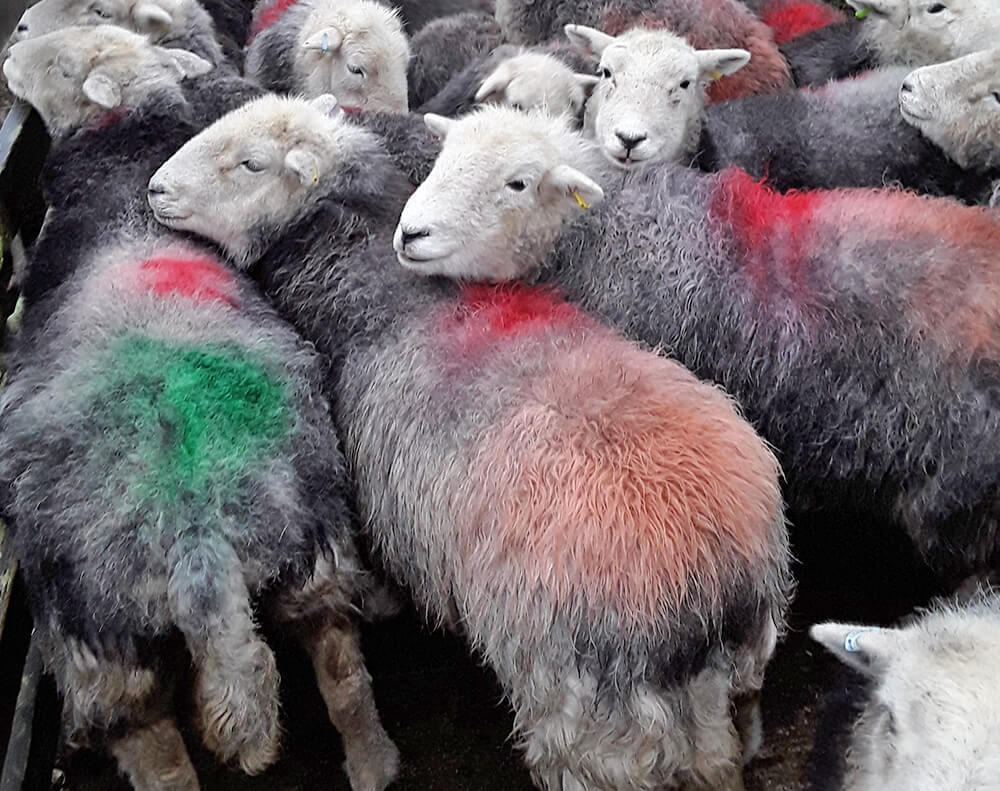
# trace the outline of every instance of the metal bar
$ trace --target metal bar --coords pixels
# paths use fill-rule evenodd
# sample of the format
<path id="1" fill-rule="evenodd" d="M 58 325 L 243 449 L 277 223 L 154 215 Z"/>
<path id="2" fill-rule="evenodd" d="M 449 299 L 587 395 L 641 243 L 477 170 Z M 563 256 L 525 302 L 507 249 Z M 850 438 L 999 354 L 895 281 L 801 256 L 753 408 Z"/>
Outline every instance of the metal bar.
<path id="1" fill-rule="evenodd" d="M 30 755 L 36 704 L 38 697 L 38 688 L 43 672 L 41 655 L 33 632 L 26 660 L 14 714 L 11 732 L 0 778 L 0 791 L 22 791 Z"/>

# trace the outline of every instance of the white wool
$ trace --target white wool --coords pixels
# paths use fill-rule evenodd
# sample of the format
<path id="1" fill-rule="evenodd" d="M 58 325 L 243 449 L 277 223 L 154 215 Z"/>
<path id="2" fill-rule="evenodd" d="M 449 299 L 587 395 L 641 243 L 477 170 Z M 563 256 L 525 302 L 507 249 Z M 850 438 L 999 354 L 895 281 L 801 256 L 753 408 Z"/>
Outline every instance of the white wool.
<path id="1" fill-rule="evenodd" d="M 476 102 L 502 104 L 521 110 L 541 109 L 555 115 L 565 115 L 572 119 L 578 118 L 590 93 L 598 79 L 591 75 L 577 74 L 559 59 L 549 54 L 536 52 L 525 52 L 502 61 L 484 80 L 475 94 Z"/>
<path id="2" fill-rule="evenodd" d="M 17 41 L 35 37 L 68 27 L 81 26 L 113 25 L 139 33 L 150 34 L 154 37 L 183 28 L 192 15 L 205 15 L 196 0 L 40 0 L 24 12 L 11 40 Z"/>
<path id="3" fill-rule="evenodd" d="M 627 168 L 658 160 L 676 160 L 692 148 L 699 134 L 707 87 L 712 80 L 734 72 L 749 63 L 750 53 L 741 49 L 696 50 L 682 38 L 664 30 L 632 29 L 615 38 L 595 29 L 577 25 L 566 25 L 566 34 L 572 42 L 600 55 L 600 79 L 586 108 L 585 129 L 597 141 L 606 157 L 617 166 Z"/>

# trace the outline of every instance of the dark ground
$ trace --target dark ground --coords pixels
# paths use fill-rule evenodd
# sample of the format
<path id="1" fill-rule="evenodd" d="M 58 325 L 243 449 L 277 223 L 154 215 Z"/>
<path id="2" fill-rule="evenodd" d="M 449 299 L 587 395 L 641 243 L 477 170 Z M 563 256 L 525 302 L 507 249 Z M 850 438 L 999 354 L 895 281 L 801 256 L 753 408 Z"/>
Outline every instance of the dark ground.
<path id="1" fill-rule="evenodd" d="M 770 668 L 764 693 L 765 749 L 747 773 L 747 791 L 792 791 L 801 788 L 802 773 L 812 747 L 818 703 L 838 667 L 804 634 L 810 623 L 828 619 L 889 623 L 927 601 L 935 588 L 912 555 L 907 542 L 886 526 L 874 524 L 842 510 L 834 515 L 797 515 L 793 529 L 799 590 L 791 616 L 791 627 Z M 511 714 L 490 674 L 468 656 L 461 641 L 452 635 L 427 632 L 411 614 L 365 629 L 365 649 L 383 722 L 402 752 L 404 767 L 395 789 L 402 791 L 530 791 L 532 786 L 509 737 Z M 349 787 L 339 765 L 343 759 L 338 735 L 328 721 L 307 661 L 293 646 L 277 644 L 284 686 L 286 735 L 283 759 L 264 775 L 253 778 L 217 767 L 192 738 L 189 742 L 205 791 L 348 791 Z M 64 787 L 76 791 L 127 791 L 128 785 L 116 778 L 112 762 L 91 753 L 79 753 L 65 765 Z"/>

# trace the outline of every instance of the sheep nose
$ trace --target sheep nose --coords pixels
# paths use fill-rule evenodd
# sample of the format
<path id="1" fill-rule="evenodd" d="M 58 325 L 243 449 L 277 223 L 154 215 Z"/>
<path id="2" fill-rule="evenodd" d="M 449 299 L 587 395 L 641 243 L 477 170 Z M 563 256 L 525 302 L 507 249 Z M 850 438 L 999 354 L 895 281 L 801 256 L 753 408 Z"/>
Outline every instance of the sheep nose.
<path id="1" fill-rule="evenodd" d="M 430 235 L 430 231 L 427 229 L 411 230 L 400 228 L 401 241 L 404 248 L 411 242 L 417 239 L 426 237 Z"/>
<path id="2" fill-rule="evenodd" d="M 148 184 L 147 191 L 149 196 L 162 196 L 168 193 L 169 190 L 165 182 L 160 180 L 153 180 Z"/>
<path id="3" fill-rule="evenodd" d="M 908 80 L 907 80 L 902 83 L 901 90 L 904 93 L 913 93 L 913 87 L 912 83 Z"/>
<path id="4" fill-rule="evenodd" d="M 629 152 L 642 142 L 647 139 L 647 135 L 643 134 L 627 134 L 616 131 L 616 135 L 619 139 L 627 152 Z"/>
<path id="5" fill-rule="evenodd" d="M 27 23 L 21 22 L 16 26 L 16 32 L 20 34 L 27 33 L 28 31 L 28 27 Z"/>

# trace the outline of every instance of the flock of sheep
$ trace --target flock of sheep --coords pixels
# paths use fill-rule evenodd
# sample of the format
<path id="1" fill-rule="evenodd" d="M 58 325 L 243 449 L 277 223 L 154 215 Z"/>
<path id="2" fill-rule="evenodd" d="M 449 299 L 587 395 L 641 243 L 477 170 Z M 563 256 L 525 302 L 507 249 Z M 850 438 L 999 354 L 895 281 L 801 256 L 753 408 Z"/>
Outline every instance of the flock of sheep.
<path id="1" fill-rule="evenodd" d="M 106 749 L 139 791 L 198 788 L 173 709 L 174 688 L 192 661 L 194 714 L 203 742 L 222 760 L 256 774 L 280 752 L 279 678 L 262 622 L 300 638 L 346 752 L 346 772 L 355 791 L 381 791 L 396 778 L 401 756 L 380 723 L 358 639 L 358 620 L 385 617 L 408 596 L 431 624 L 456 629 L 498 678 L 514 710 L 516 738 L 537 787 L 551 791 L 737 790 L 763 739 L 758 696 L 793 593 L 785 505 L 855 502 L 899 527 L 955 598 L 895 629 L 824 623 L 811 635 L 870 681 L 849 722 L 838 789 L 994 789 L 1000 787 L 1000 601 L 988 586 L 1000 563 L 1000 59 L 1000 10 L 996 0 L 849 0 L 858 20 L 818 0 L 587 0 L 405 1 L 399 10 L 368 0 L 66 0 L 41 0 L 24 13 L 2 68 L 11 92 L 36 107 L 54 140 L 42 178 L 48 211 L 21 287 L 25 305 L 0 406 L 0 501 L 30 594 L 37 637 L 64 699 L 64 740 Z"/>

